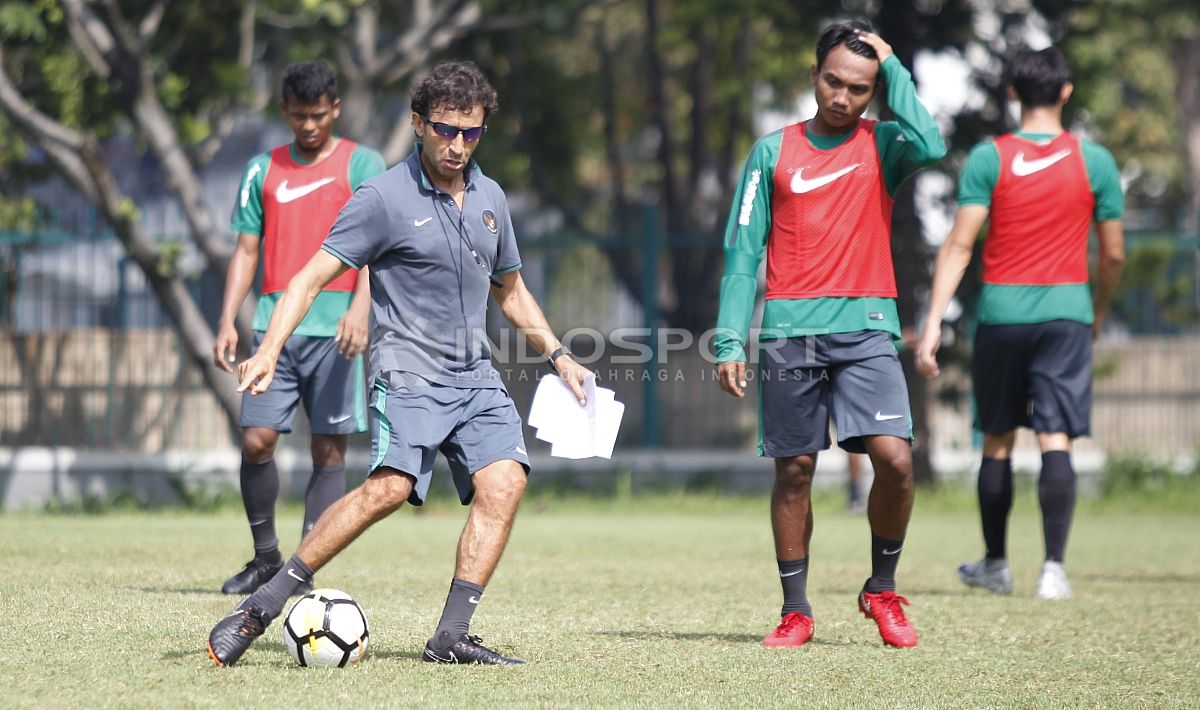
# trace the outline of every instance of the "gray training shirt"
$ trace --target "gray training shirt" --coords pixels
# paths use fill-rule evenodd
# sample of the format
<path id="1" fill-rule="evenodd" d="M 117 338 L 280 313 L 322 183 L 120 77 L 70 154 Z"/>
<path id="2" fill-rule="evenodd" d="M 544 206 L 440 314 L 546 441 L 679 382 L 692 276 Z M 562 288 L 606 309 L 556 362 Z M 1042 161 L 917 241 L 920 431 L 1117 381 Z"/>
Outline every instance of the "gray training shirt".
<path id="1" fill-rule="evenodd" d="M 395 371 L 413 374 L 432 383 L 465 388 L 502 388 L 485 335 L 486 308 L 491 286 L 490 277 L 519 269 L 521 265 L 505 194 L 495 181 L 483 175 L 473 160 L 467 168 L 463 210 L 459 209 L 451 196 L 432 184 L 420 166 L 419 145 L 409 158 L 359 187 L 341 211 L 322 247 L 355 270 L 368 265 L 375 323 L 370 356 L 371 377 Z M 473 246 L 483 267 L 471 253 Z"/>

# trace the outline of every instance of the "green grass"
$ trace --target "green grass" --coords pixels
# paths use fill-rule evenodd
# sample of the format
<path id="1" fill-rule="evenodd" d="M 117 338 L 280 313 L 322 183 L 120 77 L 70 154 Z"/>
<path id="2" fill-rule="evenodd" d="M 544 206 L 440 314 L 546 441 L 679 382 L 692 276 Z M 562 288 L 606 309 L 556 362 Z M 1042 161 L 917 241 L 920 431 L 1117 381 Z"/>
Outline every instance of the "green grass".
<path id="1" fill-rule="evenodd" d="M 853 600 L 870 566 L 866 520 L 844 515 L 831 497 L 818 509 L 809 584 L 817 620 L 815 641 L 803 650 L 770 651 L 757 644 L 777 618 L 779 601 L 765 497 L 730 499 L 681 495 L 606 501 L 530 499 L 472 628 L 488 642 L 528 659 L 530 666 L 508 669 L 430 666 L 418 654 L 437 620 L 452 571 L 454 548 L 464 511 L 444 504 L 415 515 L 409 507 L 374 528 L 317 575 L 318 584 L 342 588 L 358 597 L 373 625 L 367 660 L 355 669 L 300 669 L 285 656 L 278 622 L 233 669 L 214 668 L 202 649 L 210 625 L 231 608 L 232 600 L 212 591 L 244 562 L 249 538 L 239 512 L 118 512 L 89 516 L 23 514 L 0 517 L 0 624 L 0 689 L 9 705 L 42 706 L 366 708 L 384 706 L 776 706 L 890 708 L 1195 707 L 1200 703 L 1200 639 L 1194 602 L 1200 578 L 1200 517 L 1188 512 L 1081 505 L 1067 561 L 1077 598 L 1054 604 L 1032 598 L 1040 556 L 1039 518 L 1031 495 L 1018 497 L 1009 550 L 1017 581 L 1015 595 L 1001 598 L 962 589 L 953 572 L 957 563 L 979 555 L 978 524 L 969 497 L 953 493 L 919 498 L 898 579 L 922 638 L 916 650 L 883 648 L 873 624 L 858 615 Z M 300 511 L 289 506 L 280 521 L 286 544 L 294 544 Z"/>

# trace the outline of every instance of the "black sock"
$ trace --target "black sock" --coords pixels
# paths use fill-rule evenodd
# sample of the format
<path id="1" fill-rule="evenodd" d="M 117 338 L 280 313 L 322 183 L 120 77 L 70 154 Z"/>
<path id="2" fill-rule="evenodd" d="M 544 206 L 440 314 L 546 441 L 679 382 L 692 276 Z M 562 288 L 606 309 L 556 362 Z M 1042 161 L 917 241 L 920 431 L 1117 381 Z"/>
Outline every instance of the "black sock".
<path id="1" fill-rule="evenodd" d="M 873 594 L 895 590 L 895 573 L 903 546 L 903 540 L 891 540 L 882 538 L 872 534 L 872 573 L 865 586 L 867 592 Z"/>
<path id="2" fill-rule="evenodd" d="M 471 620 L 477 606 L 484 592 L 484 588 L 475 584 L 457 578 L 453 578 L 441 619 L 434 635 L 435 639 L 443 630 L 447 632 L 452 640 L 468 633 Z"/>
<path id="3" fill-rule="evenodd" d="M 274 458 L 258 463 L 247 462 L 244 457 L 240 469 L 240 484 L 244 505 L 252 536 L 256 559 L 271 564 L 279 564 L 282 560 L 279 550 L 275 527 L 275 507 L 279 492 L 279 477 Z"/>
<path id="4" fill-rule="evenodd" d="M 302 537 L 310 531 L 325 510 L 345 494 L 346 486 L 345 465 L 316 468 L 310 477 L 305 494 L 305 508 Z"/>
<path id="5" fill-rule="evenodd" d="M 1042 454 L 1042 468 L 1038 486 L 1038 496 L 1043 518 L 1043 526 L 1046 560 L 1063 563 L 1068 534 L 1072 519 L 1076 493 L 1076 475 L 1071 462 L 1070 453 L 1066 451 L 1050 451 Z"/>
<path id="6" fill-rule="evenodd" d="M 978 497 L 987 559 L 996 560 L 1006 558 L 1006 535 L 1008 518 L 1012 507 L 1013 491 L 1013 479 L 1011 459 L 998 459 L 983 457 L 980 466 L 978 481 Z"/>
<path id="7" fill-rule="evenodd" d="M 781 614 L 797 612 L 812 618 L 812 610 L 807 596 L 808 556 L 795 560 L 777 560 L 778 569 L 783 590 L 784 601 Z"/>
<path id="8" fill-rule="evenodd" d="M 311 582 L 314 572 L 294 554 L 282 567 L 274 577 L 247 598 L 241 607 L 252 605 L 264 611 L 273 619 L 280 615 L 288 599 L 302 583 Z"/>

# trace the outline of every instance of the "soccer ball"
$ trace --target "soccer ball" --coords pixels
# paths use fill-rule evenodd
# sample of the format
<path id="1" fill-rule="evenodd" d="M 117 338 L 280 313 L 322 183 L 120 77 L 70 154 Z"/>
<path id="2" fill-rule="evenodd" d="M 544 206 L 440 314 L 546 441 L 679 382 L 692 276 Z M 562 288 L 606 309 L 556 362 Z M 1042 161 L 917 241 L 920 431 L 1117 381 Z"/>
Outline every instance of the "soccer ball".
<path id="1" fill-rule="evenodd" d="M 362 660 L 365 654 L 369 633 L 368 621 L 361 608 L 350 595 L 335 589 L 315 589 L 297 600 L 288 612 L 283 625 L 284 644 L 288 652 L 302 667 L 342 667 Z"/>

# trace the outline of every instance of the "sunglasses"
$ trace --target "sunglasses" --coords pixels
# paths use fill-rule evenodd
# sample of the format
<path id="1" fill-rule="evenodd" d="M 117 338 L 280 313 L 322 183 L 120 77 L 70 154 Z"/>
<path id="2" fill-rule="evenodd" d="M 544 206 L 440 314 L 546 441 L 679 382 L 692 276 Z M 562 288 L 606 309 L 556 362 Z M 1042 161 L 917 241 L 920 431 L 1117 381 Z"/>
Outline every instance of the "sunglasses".
<path id="1" fill-rule="evenodd" d="M 420 118 L 432 128 L 437 135 L 445 139 L 454 140 L 460 133 L 465 143 L 472 143 L 476 141 L 487 131 L 487 124 L 469 128 L 462 128 L 450 124 L 439 122 L 435 122 L 424 116 Z"/>

